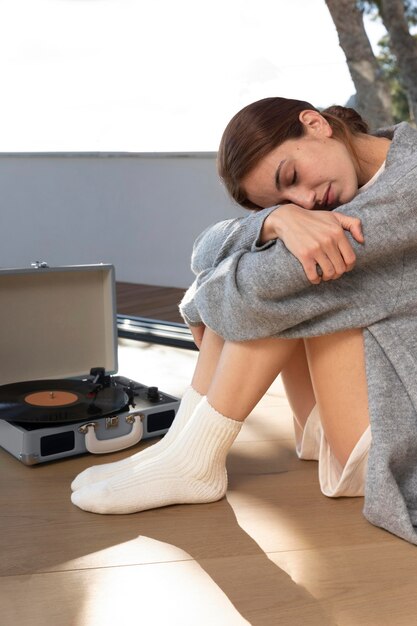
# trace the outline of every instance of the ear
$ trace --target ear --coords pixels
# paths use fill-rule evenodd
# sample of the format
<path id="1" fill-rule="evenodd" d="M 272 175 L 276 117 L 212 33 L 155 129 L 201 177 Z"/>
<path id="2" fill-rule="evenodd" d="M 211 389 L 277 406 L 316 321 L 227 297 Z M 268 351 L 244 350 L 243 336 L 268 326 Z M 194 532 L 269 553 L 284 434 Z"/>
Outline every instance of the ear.
<path id="1" fill-rule="evenodd" d="M 299 120 L 303 125 L 306 133 L 316 137 L 332 137 L 332 129 L 330 125 L 327 121 L 318 111 L 312 110 L 303 110 L 299 115 Z"/>

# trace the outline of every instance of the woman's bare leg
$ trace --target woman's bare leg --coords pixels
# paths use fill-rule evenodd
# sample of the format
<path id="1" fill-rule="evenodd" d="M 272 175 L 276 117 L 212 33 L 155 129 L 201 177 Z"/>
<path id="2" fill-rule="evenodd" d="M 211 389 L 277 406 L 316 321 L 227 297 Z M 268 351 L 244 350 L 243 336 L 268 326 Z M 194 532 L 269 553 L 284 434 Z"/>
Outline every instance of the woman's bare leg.
<path id="1" fill-rule="evenodd" d="M 80 473 L 73 481 L 71 487 L 73 491 L 100 481 L 108 479 L 120 472 L 125 472 L 141 463 L 149 461 L 168 447 L 187 422 L 201 398 L 206 395 L 210 382 L 218 363 L 224 342 L 218 335 L 208 329 L 204 334 L 200 352 L 191 385 L 185 391 L 181 403 L 174 420 L 168 432 L 161 440 L 146 448 L 120 461 L 93 466 Z"/>
<path id="2" fill-rule="evenodd" d="M 240 424 L 248 415 L 292 356 L 300 340 L 264 339 L 247 342 L 216 342 L 208 328 L 206 339 L 213 349 L 210 357 L 206 349 L 201 356 L 194 380 L 204 393 L 205 377 L 210 370 L 215 371 L 206 396 L 197 406 L 191 418 L 171 444 L 153 458 L 143 463 L 138 459 L 135 467 L 118 473 L 106 481 L 101 481 L 76 491 L 72 495 L 72 502 L 83 509 L 99 513 L 128 513 L 171 504 L 214 501 L 222 497 L 227 489 L 227 475 L 225 469 L 226 456 L 240 429 Z M 344 415 L 334 413 L 334 393 L 323 394 L 321 377 L 329 370 L 329 360 L 322 354 L 330 351 L 334 362 L 340 359 L 343 364 L 345 348 L 349 353 L 348 364 L 361 346 L 357 339 L 362 337 L 361 333 L 352 336 L 350 344 L 347 337 L 338 337 L 332 341 L 307 343 L 307 355 L 315 386 L 316 377 L 319 382 L 315 389 L 316 398 L 321 398 L 320 407 L 326 417 L 322 424 L 329 430 L 329 441 L 343 464 L 345 449 L 336 428 Z M 354 425 L 342 426 L 345 443 L 352 444 Z M 341 381 L 335 375 L 330 382 L 336 385 Z"/>
<path id="3" fill-rule="evenodd" d="M 220 413 L 234 420 L 243 421 L 253 409 L 289 360 L 301 340 L 266 338 L 257 340 L 242 342 L 225 342 L 207 394 L 208 402 Z"/>
<path id="4" fill-rule="evenodd" d="M 319 410 L 323 429 L 331 449 L 338 461 L 344 466 L 357 442 L 369 425 L 368 397 L 364 354 L 363 333 L 360 328 L 305 340 L 306 351 L 314 392 Z"/>
<path id="5" fill-rule="evenodd" d="M 168 446 L 164 446 L 161 452 L 144 461 L 142 455 L 134 456 L 127 467 L 105 480 L 96 482 L 74 491 L 71 497 L 73 503 L 81 509 L 101 514 L 126 514 L 172 504 L 212 502 L 224 496 L 227 486 L 226 458 L 232 444 L 239 432 L 243 421 L 262 397 L 298 345 L 298 340 L 264 339 L 247 342 L 220 342 L 210 330 L 206 329 L 193 383 L 204 393 L 207 382 L 213 376 L 206 397 L 201 398 L 188 421 Z"/>
<path id="6" fill-rule="evenodd" d="M 313 389 L 304 341 L 300 340 L 293 353 L 281 372 L 281 376 L 284 386 L 287 398 L 293 413 L 295 434 L 297 441 L 301 441 L 304 428 L 307 420 L 312 410 L 316 404 L 316 400 Z"/>
<path id="7" fill-rule="evenodd" d="M 203 386 L 196 388 L 202 393 L 206 393 L 209 403 L 219 412 L 237 421 L 243 421 L 262 397 L 281 371 L 290 404 L 296 418 L 296 434 L 301 437 L 305 422 L 317 402 L 323 429 L 332 452 L 343 468 L 349 458 L 352 451 L 369 424 L 368 400 L 363 339 L 362 329 L 356 329 L 304 340 L 292 340 L 268 338 L 254 341 L 225 343 L 208 329 L 207 341 L 210 345 L 201 360 L 201 371 L 196 371 L 196 378 Z"/>
<path id="8" fill-rule="evenodd" d="M 362 329 L 358 329 L 302 340 L 265 339 L 247 342 L 225 342 L 208 328 L 206 346 L 195 375 L 197 383 L 196 390 L 207 396 L 211 404 L 220 412 L 233 419 L 244 420 L 277 376 L 281 372 L 289 403 L 294 413 L 297 436 L 301 436 L 306 420 L 317 401 L 325 436 L 336 458 L 344 466 L 356 444 L 369 424 L 368 401 Z"/>
<path id="9" fill-rule="evenodd" d="M 196 366 L 191 383 L 192 387 L 203 396 L 207 394 L 209 388 L 217 367 L 225 343 L 222 338 L 209 328 L 205 328 Z"/>
<path id="10" fill-rule="evenodd" d="M 308 377 L 308 391 L 313 395 L 305 352 L 302 340 L 286 340 L 269 338 L 244 342 L 226 342 L 211 329 L 206 328 L 191 386 L 202 395 L 208 395 L 217 410 L 233 419 L 243 420 L 257 403 L 284 366 L 289 368 L 289 379 L 297 377 Z M 314 395 L 306 403 L 312 403 L 310 410 L 305 416 L 306 420 L 315 402 Z M 294 384 L 294 399 L 296 394 Z"/>

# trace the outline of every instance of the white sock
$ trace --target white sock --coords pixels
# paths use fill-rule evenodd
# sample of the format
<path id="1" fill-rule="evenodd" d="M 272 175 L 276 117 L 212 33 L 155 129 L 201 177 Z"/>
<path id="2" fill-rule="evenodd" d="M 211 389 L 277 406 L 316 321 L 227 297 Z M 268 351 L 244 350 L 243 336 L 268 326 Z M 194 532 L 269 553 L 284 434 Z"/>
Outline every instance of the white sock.
<path id="1" fill-rule="evenodd" d="M 142 462 L 150 459 L 162 452 L 175 438 L 187 422 L 203 396 L 190 386 L 186 389 L 181 400 L 180 405 L 171 426 L 163 438 L 156 443 L 141 451 L 127 458 L 120 461 L 94 466 L 88 468 L 79 474 L 74 480 L 71 485 L 71 489 L 74 491 L 93 483 L 108 479 L 115 474 L 135 466 L 138 462 Z"/>
<path id="2" fill-rule="evenodd" d="M 139 462 L 107 480 L 87 486 L 74 492 L 71 497 L 73 503 L 82 509 L 96 513 L 125 514 L 174 504 L 201 503 L 216 501 L 223 497 L 227 488 L 226 456 L 243 423 L 228 418 L 217 412 L 204 397 L 197 406 L 190 419 L 169 447 L 153 458 L 143 463 Z"/>

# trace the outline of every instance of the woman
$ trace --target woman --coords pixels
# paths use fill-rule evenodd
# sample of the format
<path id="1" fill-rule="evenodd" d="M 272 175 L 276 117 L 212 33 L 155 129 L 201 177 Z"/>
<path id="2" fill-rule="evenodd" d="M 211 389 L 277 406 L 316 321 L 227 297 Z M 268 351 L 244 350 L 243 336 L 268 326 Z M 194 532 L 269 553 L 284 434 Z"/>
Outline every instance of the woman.
<path id="1" fill-rule="evenodd" d="M 320 485 L 326 495 L 362 495 L 370 440 L 370 413 L 372 418 L 372 437 L 379 456 L 370 457 L 365 512 L 369 520 L 415 542 L 412 513 L 417 507 L 417 470 L 409 461 L 417 452 L 414 448 L 414 431 L 413 376 L 417 371 L 412 345 L 416 323 L 415 273 L 417 258 L 415 175 L 412 170 L 417 167 L 416 132 L 404 124 L 380 137 L 368 135 L 362 121 L 350 110 L 339 108 L 321 114 L 308 103 L 274 98 L 248 106 L 231 121 L 224 134 L 219 154 L 219 170 L 231 195 L 239 202 L 258 211 L 244 220 L 230 220 L 208 230 L 197 240 L 192 261 L 198 277 L 180 307 L 201 346 L 196 372 L 170 431 L 160 443 L 122 462 L 89 469 L 74 481 L 73 503 L 87 510 L 103 513 L 126 513 L 175 503 L 206 502 L 221 498 L 227 489 L 225 458 L 242 422 L 281 371 L 296 421 L 297 451 L 302 458 L 319 458 Z M 402 412 L 394 427 L 386 416 L 398 409 Z M 378 174 L 380 178 L 362 194 L 355 195 Z M 393 206 L 401 222 L 392 229 Z M 365 245 L 359 229 L 359 216 L 365 228 Z M 343 214 L 327 211 L 344 203 Z M 357 241 L 347 239 L 342 229 L 350 230 Z M 394 456 L 386 443 L 395 444 Z M 364 336 L 367 350 L 365 371 Z M 394 510 L 387 510 L 386 497 Z M 393 404 L 392 391 L 398 395 Z"/>

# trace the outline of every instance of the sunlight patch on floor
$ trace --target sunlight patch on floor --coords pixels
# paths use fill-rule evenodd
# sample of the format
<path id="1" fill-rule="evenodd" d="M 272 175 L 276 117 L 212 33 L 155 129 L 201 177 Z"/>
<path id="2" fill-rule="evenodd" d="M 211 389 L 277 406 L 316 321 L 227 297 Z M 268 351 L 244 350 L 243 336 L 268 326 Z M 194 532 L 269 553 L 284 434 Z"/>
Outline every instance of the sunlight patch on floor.
<path id="1" fill-rule="evenodd" d="M 216 624 L 227 624 L 227 626 L 243 626 L 248 624 L 233 606 L 224 593 L 196 561 L 191 561 L 127 567 L 101 569 L 93 571 L 84 590 L 83 602 L 77 617 L 76 626 L 130 626 L 134 624 L 182 626 L 212 626 Z"/>
<path id="2" fill-rule="evenodd" d="M 134 539 L 129 541 L 114 545 L 99 551 L 89 553 L 71 561 L 65 562 L 65 569 L 77 569 L 101 567 L 108 567 L 109 563 L 113 566 L 134 565 L 138 563 L 160 563 L 178 561 L 192 560 L 192 557 L 185 551 L 173 545 L 141 535 Z"/>

